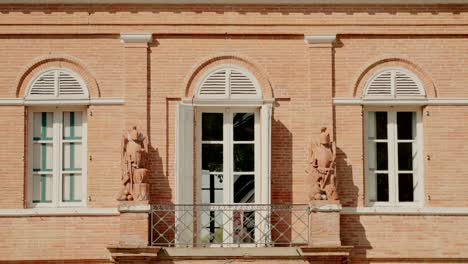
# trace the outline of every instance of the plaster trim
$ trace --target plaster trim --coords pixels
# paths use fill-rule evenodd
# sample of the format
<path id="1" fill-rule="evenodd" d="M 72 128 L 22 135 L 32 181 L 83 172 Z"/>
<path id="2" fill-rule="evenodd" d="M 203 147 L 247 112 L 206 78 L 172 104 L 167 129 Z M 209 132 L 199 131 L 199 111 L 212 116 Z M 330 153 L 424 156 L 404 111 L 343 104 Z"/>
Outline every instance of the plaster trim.
<path id="1" fill-rule="evenodd" d="M 0 98 L 0 106 L 13 106 L 17 105 L 21 106 L 26 105 L 24 106 L 43 105 L 121 105 L 125 104 L 125 99 L 121 98 L 102 98 L 80 99 L 68 99 L 53 100 L 55 99 L 47 100 L 43 99 L 33 100 L 30 99 L 26 100 L 22 98 Z"/>
<path id="2" fill-rule="evenodd" d="M 331 44 L 335 42 L 336 40 L 336 34 L 325 34 L 321 35 L 304 35 L 304 39 L 305 43 L 310 45 L 313 44 Z"/>
<path id="3" fill-rule="evenodd" d="M 454 215 L 464 216 L 468 215 L 468 207 L 343 207 L 340 214 L 349 215 L 445 215 L 456 216 Z"/>
<path id="4" fill-rule="evenodd" d="M 391 99 L 381 99 L 367 100 L 359 98 L 333 98 L 333 104 L 338 105 L 373 105 L 377 106 L 392 105 L 468 105 L 468 98 L 432 98 L 426 99 L 428 98 L 400 99 L 393 100 Z"/>
<path id="5" fill-rule="evenodd" d="M 100 0 L 98 4 L 173 4 L 177 5 L 186 4 L 250 4 L 259 5 L 263 4 L 288 5 L 321 5 L 325 4 L 340 5 L 366 4 L 375 5 L 389 5 L 402 4 L 406 5 L 411 4 L 427 5 L 448 4 L 467 4 L 468 0 L 258 0 L 254 1 L 248 0 Z M 51 4 L 96 4 L 91 0 L 43 0 L 38 4 L 38 0 L 0 0 L 0 4 L 34 4 L 38 5 L 42 4 L 44 5 Z"/>
<path id="6" fill-rule="evenodd" d="M 121 33 L 120 35 L 120 39 L 122 43 L 148 43 L 152 42 L 152 34 L 150 33 Z"/>
<path id="7" fill-rule="evenodd" d="M 118 206 L 118 211 L 121 213 L 149 213 L 151 210 L 151 205 L 149 204 L 133 204 L 123 203 Z"/>
<path id="8" fill-rule="evenodd" d="M 88 208 L 82 207 L 84 208 L 37 208 L 15 209 L 0 209 L 0 217 L 19 217 L 42 216 L 116 216 L 120 214 L 116 208 Z"/>
<path id="9" fill-rule="evenodd" d="M 256 99 L 198 99 L 190 97 L 187 97 L 182 99 L 182 103 L 189 105 L 198 106 L 261 106 L 265 104 L 270 104 L 274 102 L 275 100 L 274 98 Z"/>

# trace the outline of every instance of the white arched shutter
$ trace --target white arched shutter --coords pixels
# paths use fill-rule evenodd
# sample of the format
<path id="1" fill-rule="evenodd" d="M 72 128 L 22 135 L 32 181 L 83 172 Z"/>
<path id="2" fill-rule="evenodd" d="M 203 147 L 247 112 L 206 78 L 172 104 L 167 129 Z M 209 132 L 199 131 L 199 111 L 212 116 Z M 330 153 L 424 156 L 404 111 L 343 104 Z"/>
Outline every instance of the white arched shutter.
<path id="1" fill-rule="evenodd" d="M 364 96 L 368 98 L 390 98 L 394 99 L 396 98 L 415 97 L 426 96 L 423 88 L 416 76 L 411 73 L 399 68 L 395 69 L 388 69 L 381 72 L 371 79 L 367 86 L 365 91 Z"/>
<path id="2" fill-rule="evenodd" d="M 176 135 L 176 162 L 175 166 L 176 178 L 176 206 L 191 205 L 193 204 L 193 132 L 194 128 L 193 117 L 193 106 L 180 103 L 177 106 Z M 191 244 L 193 241 L 193 217 L 189 212 L 191 211 L 182 208 L 178 208 L 182 210 L 176 210 L 176 243 L 183 245 L 186 244 Z"/>

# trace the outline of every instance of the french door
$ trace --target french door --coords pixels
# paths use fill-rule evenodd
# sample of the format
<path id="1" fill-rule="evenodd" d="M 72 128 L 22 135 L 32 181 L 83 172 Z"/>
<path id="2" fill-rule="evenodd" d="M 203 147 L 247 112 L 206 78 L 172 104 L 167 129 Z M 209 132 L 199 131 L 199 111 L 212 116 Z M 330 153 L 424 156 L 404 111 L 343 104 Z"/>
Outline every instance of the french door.
<path id="1" fill-rule="evenodd" d="M 197 203 L 203 206 L 197 210 L 198 217 L 199 243 L 214 245 L 243 244 L 254 244 L 259 235 L 257 227 L 259 219 L 254 209 L 254 205 L 262 202 L 260 193 L 261 181 L 259 172 L 260 162 L 260 142 L 259 108 L 202 108 L 197 111 L 197 192 Z"/>

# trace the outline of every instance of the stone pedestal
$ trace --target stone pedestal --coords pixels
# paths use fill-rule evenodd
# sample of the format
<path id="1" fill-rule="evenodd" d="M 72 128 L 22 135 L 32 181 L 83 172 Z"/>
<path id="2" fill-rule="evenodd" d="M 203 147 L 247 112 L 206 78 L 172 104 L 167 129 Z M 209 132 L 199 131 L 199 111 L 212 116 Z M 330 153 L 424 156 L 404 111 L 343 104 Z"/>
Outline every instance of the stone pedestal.
<path id="1" fill-rule="evenodd" d="M 127 202 L 120 204 L 119 209 L 121 214 L 120 219 L 120 236 L 119 245 L 128 246 L 140 246 L 147 247 L 150 243 L 150 225 L 149 221 L 150 205 L 144 202 Z"/>
<path id="2" fill-rule="evenodd" d="M 310 233 L 309 246 L 314 247 L 332 247 L 341 246 L 340 233 L 340 217 L 341 205 L 339 201 L 312 201 L 310 204 L 312 212 L 310 218 Z"/>

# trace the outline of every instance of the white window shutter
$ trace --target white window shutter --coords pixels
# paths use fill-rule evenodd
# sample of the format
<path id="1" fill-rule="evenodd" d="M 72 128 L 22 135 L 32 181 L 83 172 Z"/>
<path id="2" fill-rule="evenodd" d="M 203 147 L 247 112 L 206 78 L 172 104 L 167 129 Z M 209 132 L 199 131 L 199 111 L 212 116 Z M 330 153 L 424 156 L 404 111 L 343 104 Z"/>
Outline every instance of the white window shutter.
<path id="1" fill-rule="evenodd" d="M 377 185 L 375 172 L 376 166 L 376 143 L 372 140 L 376 138 L 376 123 L 375 112 L 367 112 L 367 161 L 366 159 L 367 165 L 367 192 L 368 200 L 371 202 L 375 202 L 377 199 Z"/>
<path id="2" fill-rule="evenodd" d="M 367 96 L 391 96 L 392 94 L 392 73 L 391 71 L 387 71 L 380 74 L 373 79 L 369 84 L 366 93 Z"/>
<path id="3" fill-rule="evenodd" d="M 213 73 L 205 79 L 199 90 L 199 96 L 201 97 L 212 98 L 226 97 L 227 92 L 228 80 L 228 71 L 227 69 L 223 69 Z"/>
<path id="4" fill-rule="evenodd" d="M 401 71 L 395 71 L 395 92 L 396 96 L 420 96 L 424 95 L 424 91 L 414 78 L 405 72 Z"/>
<path id="5" fill-rule="evenodd" d="M 261 108 L 261 153 L 262 161 L 261 159 L 262 182 L 262 194 L 261 198 L 263 204 L 271 204 L 271 130 L 272 108 L 272 104 L 264 104 Z"/>
<path id="6" fill-rule="evenodd" d="M 193 116 L 193 106 L 180 103 L 177 106 L 176 135 L 176 162 L 175 166 L 176 178 L 176 205 L 193 205 L 193 133 L 194 129 Z M 182 244 L 193 243 L 193 215 L 184 211 L 186 210 L 176 210 L 176 242 Z"/>

